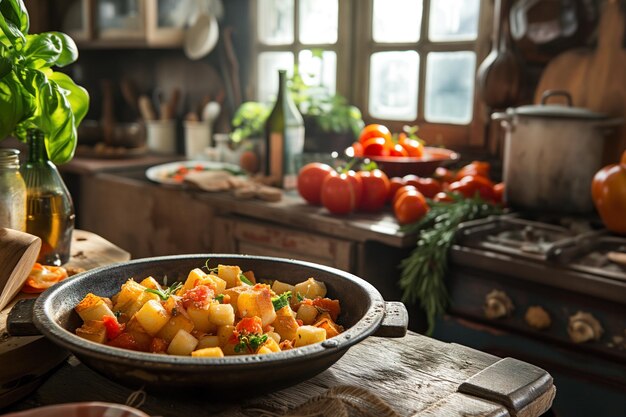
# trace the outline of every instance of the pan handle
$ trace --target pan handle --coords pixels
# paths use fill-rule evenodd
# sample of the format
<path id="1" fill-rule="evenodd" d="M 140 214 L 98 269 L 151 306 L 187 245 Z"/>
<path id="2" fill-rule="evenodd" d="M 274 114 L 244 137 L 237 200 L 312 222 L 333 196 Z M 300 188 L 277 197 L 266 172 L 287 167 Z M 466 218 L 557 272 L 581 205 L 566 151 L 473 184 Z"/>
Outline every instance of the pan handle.
<path id="1" fill-rule="evenodd" d="M 408 325 L 408 313 L 405 305 L 401 302 L 391 301 L 393 302 L 385 302 L 385 317 L 373 336 L 392 338 L 400 338 L 406 336 Z"/>
<path id="2" fill-rule="evenodd" d="M 33 310 L 36 299 L 24 299 L 17 302 L 10 311 L 7 320 L 7 332 L 12 336 L 36 336 L 41 335 L 41 333 L 34 324 L 33 315 Z"/>

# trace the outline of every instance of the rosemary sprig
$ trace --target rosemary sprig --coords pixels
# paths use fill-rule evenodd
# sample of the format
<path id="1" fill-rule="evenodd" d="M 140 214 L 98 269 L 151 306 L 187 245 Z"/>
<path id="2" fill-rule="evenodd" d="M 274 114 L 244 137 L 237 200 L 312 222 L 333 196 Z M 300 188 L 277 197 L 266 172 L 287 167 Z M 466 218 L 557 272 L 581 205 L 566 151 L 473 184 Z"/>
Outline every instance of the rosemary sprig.
<path id="1" fill-rule="evenodd" d="M 437 316 L 443 314 L 449 302 L 448 292 L 444 282 L 444 278 L 447 270 L 449 249 L 454 242 L 455 234 L 460 223 L 467 221 L 484 217 L 501 212 L 501 207 L 487 203 L 478 196 L 467 200 L 454 195 L 454 201 L 447 203 L 430 202 L 431 208 L 425 217 L 415 223 L 406 226 L 402 229 L 408 233 L 418 233 L 417 247 L 400 264 L 401 271 L 400 286 L 403 291 L 402 301 L 412 303 L 419 301 L 426 314 L 428 322 L 427 335 L 432 334 Z"/>
<path id="2" fill-rule="evenodd" d="M 171 295 L 176 293 L 183 285 L 183 283 L 179 282 L 178 282 L 164 290 L 160 289 L 154 289 L 148 288 L 144 291 L 147 292 L 152 293 L 157 295 L 164 301 L 166 301 Z"/>

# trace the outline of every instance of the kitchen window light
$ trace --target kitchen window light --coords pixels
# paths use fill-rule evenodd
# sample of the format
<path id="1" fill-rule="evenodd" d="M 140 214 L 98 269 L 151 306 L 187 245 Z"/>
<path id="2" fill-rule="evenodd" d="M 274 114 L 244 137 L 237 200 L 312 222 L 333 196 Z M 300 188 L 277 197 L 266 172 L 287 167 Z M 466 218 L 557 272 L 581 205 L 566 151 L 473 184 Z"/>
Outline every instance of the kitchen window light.
<path id="1" fill-rule="evenodd" d="M 279 65 L 291 72 L 296 64 L 306 83 L 321 85 L 331 94 L 336 91 L 361 109 L 366 121 L 386 123 L 393 131 L 399 131 L 404 124 L 418 124 L 422 135 L 432 144 L 453 146 L 483 144 L 483 122 L 475 92 L 476 67 L 487 51 L 490 28 L 482 23 L 490 21 L 493 7 L 477 0 L 258 0 L 255 4 L 258 35 L 253 50 L 255 58 L 252 66 L 257 101 L 271 101 L 276 90 L 275 72 Z M 278 52 L 289 54 L 290 59 L 279 62 L 273 59 Z"/>

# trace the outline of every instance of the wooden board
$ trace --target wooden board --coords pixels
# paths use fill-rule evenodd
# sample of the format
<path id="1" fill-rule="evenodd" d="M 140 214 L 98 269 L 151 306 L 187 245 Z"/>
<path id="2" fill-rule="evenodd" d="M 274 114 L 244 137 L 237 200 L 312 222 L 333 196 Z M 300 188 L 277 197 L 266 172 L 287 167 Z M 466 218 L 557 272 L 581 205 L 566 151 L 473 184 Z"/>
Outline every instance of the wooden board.
<path id="1" fill-rule="evenodd" d="M 598 44 L 596 49 L 579 49 L 565 52 L 552 60 L 543 73 L 535 93 L 535 103 L 539 105 L 543 92 L 549 90 L 566 90 L 572 95 L 573 105 L 609 115 L 626 119 L 626 52 L 622 47 L 625 22 L 624 15 L 617 0 L 608 0 L 604 7 L 598 27 Z M 621 153 L 626 147 L 626 128 L 623 123 L 621 128 L 611 135 L 605 148 L 605 162 L 617 162 Z M 549 103 L 558 103 L 559 101 L 555 99 Z"/>

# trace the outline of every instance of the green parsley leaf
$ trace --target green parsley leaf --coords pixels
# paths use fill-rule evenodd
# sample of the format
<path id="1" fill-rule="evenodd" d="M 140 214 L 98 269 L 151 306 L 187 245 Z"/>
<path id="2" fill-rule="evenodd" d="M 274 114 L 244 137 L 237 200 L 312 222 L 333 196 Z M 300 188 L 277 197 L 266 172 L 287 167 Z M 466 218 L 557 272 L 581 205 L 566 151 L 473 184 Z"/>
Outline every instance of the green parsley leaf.
<path id="1" fill-rule="evenodd" d="M 234 349 L 237 354 L 247 349 L 249 353 L 254 353 L 257 349 L 267 341 L 269 335 L 265 334 L 261 335 L 257 334 L 239 334 L 239 342 L 235 345 Z"/>
<path id="2" fill-rule="evenodd" d="M 296 295 L 298 302 L 301 302 L 306 298 L 298 292 L 297 291 Z"/>
<path id="3" fill-rule="evenodd" d="M 292 296 L 291 291 L 286 291 L 280 295 L 272 298 L 272 301 L 275 311 L 277 311 L 284 307 L 289 305 L 289 301 L 291 297 Z"/>
<path id="4" fill-rule="evenodd" d="M 145 291 L 146 292 L 152 293 L 157 295 L 164 301 L 165 301 L 172 295 L 178 291 L 184 285 L 180 282 L 178 282 L 164 290 L 147 288 Z"/>
<path id="5" fill-rule="evenodd" d="M 215 296 L 214 299 L 221 303 L 222 303 L 224 298 L 224 294 L 219 294 Z"/>
<path id="6" fill-rule="evenodd" d="M 251 286 L 254 285 L 252 282 L 241 273 L 239 274 L 239 278 L 243 283 Z"/>

